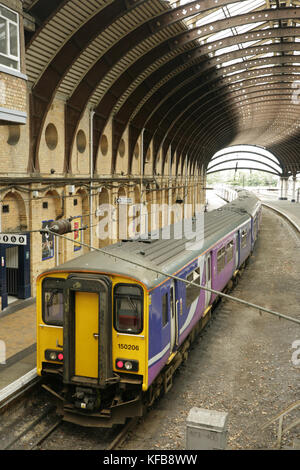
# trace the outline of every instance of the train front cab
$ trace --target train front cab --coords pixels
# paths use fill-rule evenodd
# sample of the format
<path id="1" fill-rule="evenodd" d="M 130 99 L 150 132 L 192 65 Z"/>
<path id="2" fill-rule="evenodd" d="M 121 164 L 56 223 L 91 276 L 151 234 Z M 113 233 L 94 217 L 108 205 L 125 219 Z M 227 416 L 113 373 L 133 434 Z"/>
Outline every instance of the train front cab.
<path id="1" fill-rule="evenodd" d="M 66 420 L 89 426 L 107 426 L 124 421 L 125 417 L 141 415 L 143 411 L 142 398 L 142 391 L 147 388 L 147 367 L 148 345 L 147 340 L 148 316 L 144 314 L 148 307 L 148 295 L 142 285 L 122 277 L 79 273 L 52 273 L 41 276 L 38 281 L 37 302 L 38 320 L 37 339 L 37 373 L 48 379 L 56 377 L 56 386 L 62 384 L 63 390 L 48 388 L 61 396 L 59 411 Z"/>

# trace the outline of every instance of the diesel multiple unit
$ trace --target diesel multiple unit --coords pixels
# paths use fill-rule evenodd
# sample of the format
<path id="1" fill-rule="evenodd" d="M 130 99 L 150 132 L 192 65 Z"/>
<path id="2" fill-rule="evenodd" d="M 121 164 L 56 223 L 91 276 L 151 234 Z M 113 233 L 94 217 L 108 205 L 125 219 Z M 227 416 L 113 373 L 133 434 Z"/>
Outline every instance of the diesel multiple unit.
<path id="1" fill-rule="evenodd" d="M 41 274 L 37 282 L 37 371 L 48 384 L 47 388 L 58 398 L 58 412 L 66 420 L 86 426 L 111 426 L 117 423 L 122 423 L 129 417 L 142 415 L 146 406 L 150 406 L 159 395 L 169 390 L 175 370 L 187 357 L 190 343 L 209 319 L 216 295 L 209 290 L 223 291 L 235 277 L 253 250 L 260 224 L 261 206 L 259 200 L 251 193 L 240 191 L 237 200 L 217 210 L 203 214 L 204 222 L 198 230 L 195 243 L 190 237 L 178 237 L 175 225 L 171 227 L 169 238 L 153 237 L 146 239 L 125 240 L 105 248 L 102 252 L 94 251 Z"/>

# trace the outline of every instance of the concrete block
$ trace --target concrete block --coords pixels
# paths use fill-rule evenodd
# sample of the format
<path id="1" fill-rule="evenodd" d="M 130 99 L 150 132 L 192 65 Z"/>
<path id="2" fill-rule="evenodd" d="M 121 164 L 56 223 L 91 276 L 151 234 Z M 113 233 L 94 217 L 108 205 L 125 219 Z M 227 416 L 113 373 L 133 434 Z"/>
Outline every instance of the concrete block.
<path id="1" fill-rule="evenodd" d="M 186 438 L 187 450 L 215 450 L 213 449 L 225 450 L 227 443 L 227 425 L 228 413 L 194 407 L 190 411 L 187 420 L 187 434 Z"/>

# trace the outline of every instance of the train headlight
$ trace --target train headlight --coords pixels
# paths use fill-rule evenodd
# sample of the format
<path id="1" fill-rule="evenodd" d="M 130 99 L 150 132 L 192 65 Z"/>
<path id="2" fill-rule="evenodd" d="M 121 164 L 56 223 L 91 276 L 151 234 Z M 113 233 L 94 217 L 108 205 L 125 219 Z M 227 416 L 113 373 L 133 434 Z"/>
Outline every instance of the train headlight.
<path id="1" fill-rule="evenodd" d="M 63 362 L 64 356 L 62 351 L 52 350 L 46 350 L 45 353 L 45 359 L 48 361 Z"/>
<path id="2" fill-rule="evenodd" d="M 56 352 L 50 352 L 49 357 L 50 360 L 55 361 L 57 359 L 57 355 Z"/>
<path id="3" fill-rule="evenodd" d="M 135 360 L 120 359 L 116 359 L 115 364 L 117 369 L 120 370 L 134 372 L 138 372 L 139 368 L 139 362 Z"/>

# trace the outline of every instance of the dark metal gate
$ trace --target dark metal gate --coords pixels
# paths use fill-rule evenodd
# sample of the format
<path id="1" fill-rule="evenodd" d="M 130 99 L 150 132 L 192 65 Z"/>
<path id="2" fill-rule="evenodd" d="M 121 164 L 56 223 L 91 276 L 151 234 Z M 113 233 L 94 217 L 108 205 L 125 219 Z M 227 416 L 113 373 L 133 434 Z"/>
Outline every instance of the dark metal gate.
<path id="1" fill-rule="evenodd" d="M 18 298 L 19 299 L 26 299 L 31 296 L 30 273 L 30 233 L 26 233 L 26 244 L 8 243 L 0 243 L 0 286 L 1 308 L 2 310 L 8 306 L 8 296 L 10 295 Z M 14 238 L 17 239 L 18 235 L 15 235 Z"/>
<path id="2" fill-rule="evenodd" d="M 6 249 L 6 275 L 7 291 L 7 295 L 18 296 L 18 290 L 19 270 L 19 257 L 18 253 L 19 247 L 15 246 Z"/>

